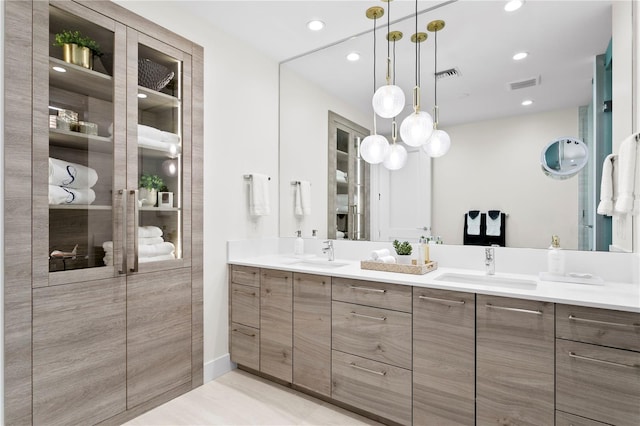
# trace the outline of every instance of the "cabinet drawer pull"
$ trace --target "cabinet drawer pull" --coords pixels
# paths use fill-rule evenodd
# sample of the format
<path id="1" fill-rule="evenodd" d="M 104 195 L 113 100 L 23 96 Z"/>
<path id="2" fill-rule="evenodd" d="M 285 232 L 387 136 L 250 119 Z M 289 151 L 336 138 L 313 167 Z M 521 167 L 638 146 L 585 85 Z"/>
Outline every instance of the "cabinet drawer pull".
<path id="1" fill-rule="evenodd" d="M 353 368 L 367 372 L 378 375 L 382 376 L 386 376 L 386 372 L 384 371 L 379 371 L 373 370 L 363 367 L 360 366 L 352 362 L 350 365 Z"/>
<path id="2" fill-rule="evenodd" d="M 236 329 L 231 330 L 234 332 L 237 332 L 244 335 L 251 337 L 255 337 L 256 335 L 257 334 L 253 333 L 246 332 L 242 330 Z"/>
<path id="3" fill-rule="evenodd" d="M 579 355 L 573 352 L 569 352 L 569 356 L 573 358 L 599 363 L 621 367 L 637 369 L 640 368 L 640 365 L 637 364 L 631 365 L 620 363 L 605 360 Z"/>
<path id="4" fill-rule="evenodd" d="M 487 303 L 485 306 L 490 309 L 503 310 L 507 311 L 525 313 L 539 315 L 543 315 L 543 312 L 539 310 L 532 310 L 517 308 L 506 307 L 498 306 Z"/>
<path id="5" fill-rule="evenodd" d="M 379 289 L 371 288 L 367 287 L 357 286 L 350 285 L 349 288 L 355 290 L 359 290 L 371 292 L 381 293 L 385 293 L 388 291 L 385 289 Z"/>
<path id="6" fill-rule="evenodd" d="M 464 300 L 453 300 L 430 297 L 421 295 L 420 294 L 419 299 L 432 301 L 440 303 L 449 304 L 453 304 L 462 305 L 466 304 Z"/>
<path id="7" fill-rule="evenodd" d="M 567 317 L 571 320 L 579 322 L 584 322 L 598 324 L 615 326 L 626 327 L 640 327 L 640 323 L 626 324 L 618 323 L 605 321 L 597 320 L 582 318 L 577 317 L 571 314 Z"/>
<path id="8" fill-rule="evenodd" d="M 387 317 L 377 317 L 361 314 L 356 313 L 355 311 L 351 311 L 351 314 L 354 316 L 359 317 L 376 320 L 381 321 L 386 321 Z"/>
<path id="9" fill-rule="evenodd" d="M 234 293 L 238 293 L 255 297 L 256 295 L 256 293 L 255 292 L 251 292 L 235 289 L 233 291 Z"/>

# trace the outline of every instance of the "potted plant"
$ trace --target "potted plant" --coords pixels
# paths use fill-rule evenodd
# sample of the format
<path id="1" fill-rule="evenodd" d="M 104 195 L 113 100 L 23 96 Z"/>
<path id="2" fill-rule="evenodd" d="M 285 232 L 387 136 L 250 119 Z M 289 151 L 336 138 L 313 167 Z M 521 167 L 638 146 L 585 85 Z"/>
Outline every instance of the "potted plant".
<path id="1" fill-rule="evenodd" d="M 142 174 L 139 180 L 139 199 L 143 206 L 154 206 L 157 201 L 157 194 L 158 190 L 164 187 L 164 183 L 161 177 L 157 175 L 147 174 Z"/>
<path id="2" fill-rule="evenodd" d="M 411 264 L 411 258 L 412 248 L 411 244 L 407 241 L 402 242 L 402 243 L 397 240 L 393 240 L 393 246 L 395 250 L 397 255 L 396 257 L 399 264 Z"/>
<path id="3" fill-rule="evenodd" d="M 63 47 L 63 61 L 86 68 L 93 69 L 93 57 L 102 55 L 99 44 L 94 40 L 81 34 L 80 31 L 62 30 L 62 32 L 55 34 L 55 41 L 54 45 Z"/>

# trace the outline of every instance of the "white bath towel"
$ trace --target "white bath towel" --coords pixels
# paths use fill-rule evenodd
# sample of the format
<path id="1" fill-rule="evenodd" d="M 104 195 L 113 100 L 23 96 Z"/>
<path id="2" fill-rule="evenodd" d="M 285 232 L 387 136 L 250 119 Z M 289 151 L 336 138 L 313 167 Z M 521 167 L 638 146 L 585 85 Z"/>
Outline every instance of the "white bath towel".
<path id="1" fill-rule="evenodd" d="M 102 246 L 104 251 L 108 254 L 112 254 L 113 252 L 113 242 L 111 241 L 107 241 L 102 244 Z"/>
<path id="2" fill-rule="evenodd" d="M 174 143 L 163 142 L 159 140 L 153 139 L 146 137 L 138 136 L 138 146 L 144 148 L 148 148 L 156 150 L 165 152 L 173 156 L 174 156 L 180 153 L 180 146 Z"/>
<path id="3" fill-rule="evenodd" d="M 140 258 L 147 257 L 152 257 L 169 254 L 175 252 L 175 247 L 172 243 L 168 242 L 163 242 L 163 243 L 148 245 L 138 245 L 138 255 Z"/>
<path id="4" fill-rule="evenodd" d="M 614 206 L 616 199 L 616 188 L 618 187 L 617 168 L 617 154 L 609 154 L 605 159 L 603 163 L 602 171 L 601 186 L 600 201 L 597 208 L 597 213 L 601 215 L 613 216 L 614 212 Z"/>
<path id="5" fill-rule="evenodd" d="M 163 231 L 159 227 L 151 226 L 139 226 L 138 229 L 138 237 L 141 238 L 160 237 L 163 235 Z"/>
<path id="6" fill-rule="evenodd" d="M 159 244 L 164 242 L 164 239 L 161 237 L 139 237 L 138 240 L 138 244 L 143 245 L 150 245 Z"/>
<path id="7" fill-rule="evenodd" d="M 379 249 L 377 250 L 373 250 L 371 253 L 371 257 L 373 260 L 377 260 L 380 258 L 391 255 L 389 249 Z"/>
<path id="8" fill-rule="evenodd" d="M 175 144 L 179 144 L 180 142 L 180 136 L 174 133 L 163 131 L 162 132 L 161 139 L 160 139 L 162 142 Z"/>
<path id="9" fill-rule="evenodd" d="M 336 180 L 339 182 L 347 182 L 347 173 L 344 172 L 340 170 L 336 170 Z"/>
<path id="10" fill-rule="evenodd" d="M 175 255 L 174 253 L 170 253 L 168 254 L 151 257 L 145 257 L 147 258 L 139 257 L 139 260 L 138 258 L 139 263 L 147 263 L 166 260 L 173 260 L 175 259 Z"/>
<path id="11" fill-rule="evenodd" d="M 95 192 L 91 189 L 81 189 L 67 188 L 53 185 L 49 185 L 48 201 L 49 205 L 70 204 L 76 204 L 87 205 L 93 203 L 95 200 Z"/>
<path id="12" fill-rule="evenodd" d="M 251 216 L 264 216 L 270 214 L 269 188 L 268 186 L 269 178 L 267 175 L 254 173 L 250 182 L 249 207 Z"/>
<path id="13" fill-rule="evenodd" d="M 61 186 L 78 189 L 85 189 L 93 187 L 96 184 L 98 177 L 96 170 L 82 165 L 69 162 L 53 158 L 49 158 L 48 164 L 49 170 L 49 185 Z"/>
<path id="14" fill-rule="evenodd" d="M 377 260 L 378 262 L 394 264 L 396 263 L 396 259 L 394 256 L 391 255 L 387 256 L 379 257 Z"/>
<path id="15" fill-rule="evenodd" d="M 470 213 L 467 213 L 467 235 L 480 235 L 481 215 L 479 212 L 475 218 L 471 217 Z"/>
<path id="16" fill-rule="evenodd" d="M 619 166 L 618 173 L 618 180 L 617 197 L 614 209 L 615 213 L 624 214 L 632 213 L 634 206 L 634 193 L 640 193 L 640 184 L 636 189 L 636 181 L 637 149 L 637 143 L 635 139 L 635 135 L 631 135 L 622 142 L 618 155 L 618 162 Z"/>
<path id="17" fill-rule="evenodd" d="M 502 214 L 499 212 L 497 216 L 494 220 L 488 213 L 486 219 L 486 236 L 501 236 Z"/>
<path id="18" fill-rule="evenodd" d="M 299 183 L 295 185 L 295 204 L 294 211 L 295 215 L 299 216 L 310 215 L 311 213 L 311 185 L 309 181 L 299 181 Z"/>
<path id="19" fill-rule="evenodd" d="M 162 141 L 162 131 L 156 128 L 149 126 L 138 124 L 138 138 L 142 137 L 158 141 Z"/>
<path id="20" fill-rule="evenodd" d="M 336 239 L 345 239 L 346 237 L 346 236 L 345 232 L 341 231 L 336 231 Z"/>

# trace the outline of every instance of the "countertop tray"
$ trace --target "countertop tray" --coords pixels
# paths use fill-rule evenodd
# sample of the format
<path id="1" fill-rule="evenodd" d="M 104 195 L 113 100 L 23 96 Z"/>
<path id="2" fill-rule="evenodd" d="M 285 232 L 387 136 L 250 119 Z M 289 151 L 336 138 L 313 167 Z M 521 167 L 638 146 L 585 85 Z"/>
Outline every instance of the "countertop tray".
<path id="1" fill-rule="evenodd" d="M 423 265 L 416 265 L 396 264 L 377 262 L 362 260 L 360 264 L 361 269 L 391 272 L 410 274 L 417 275 L 422 275 L 437 269 L 437 262 L 432 261 Z"/>

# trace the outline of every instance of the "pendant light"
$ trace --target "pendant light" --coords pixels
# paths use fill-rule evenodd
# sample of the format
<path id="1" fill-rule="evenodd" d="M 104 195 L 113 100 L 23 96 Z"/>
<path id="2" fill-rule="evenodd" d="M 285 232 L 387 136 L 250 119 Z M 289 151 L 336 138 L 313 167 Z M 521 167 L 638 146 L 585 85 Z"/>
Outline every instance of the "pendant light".
<path id="1" fill-rule="evenodd" d="M 401 88 L 391 83 L 391 64 L 389 31 L 390 27 L 390 5 L 392 0 L 382 0 L 389 3 L 387 15 L 387 30 L 388 34 L 387 39 L 387 64 L 386 85 L 377 89 L 373 96 L 372 103 L 375 113 L 384 118 L 392 118 L 398 115 L 404 109 L 405 101 L 405 97 Z"/>
<path id="2" fill-rule="evenodd" d="M 378 164 L 382 162 L 390 149 L 388 140 L 383 136 L 377 134 L 376 115 L 374 111 L 373 118 L 373 134 L 364 138 L 360 146 L 360 155 L 367 163 L 374 164 Z M 373 45 L 373 89 L 375 94 L 376 78 L 376 20 L 380 17 L 384 15 L 384 8 L 377 6 L 369 8 L 366 12 L 366 16 L 370 19 L 374 20 L 373 36 L 374 40 Z"/>
<path id="3" fill-rule="evenodd" d="M 448 151 L 451 145 L 450 136 L 444 131 L 437 128 L 439 119 L 439 108 L 437 102 L 437 34 L 445 27 L 445 22 L 441 20 L 437 20 L 430 22 L 427 26 L 427 30 L 434 33 L 435 38 L 434 83 L 434 116 L 433 132 L 427 143 L 422 146 L 423 150 L 431 157 L 439 157 L 445 155 Z"/>
<path id="4" fill-rule="evenodd" d="M 384 167 L 390 170 L 398 170 L 404 167 L 407 161 L 408 154 L 405 148 L 401 145 L 396 143 L 397 135 L 397 125 L 395 117 L 392 122 L 392 139 L 393 143 L 390 147 L 389 151 L 383 162 Z"/>
<path id="5" fill-rule="evenodd" d="M 400 131 L 402 141 L 409 146 L 417 147 L 426 143 L 429 139 L 433 131 L 433 120 L 430 114 L 420 110 L 420 43 L 424 42 L 427 38 L 427 34 L 423 32 L 418 32 L 418 0 L 415 1 L 415 32 L 410 39 L 415 45 L 415 85 L 413 93 L 413 106 L 414 112 L 405 118 L 401 124 Z"/>

